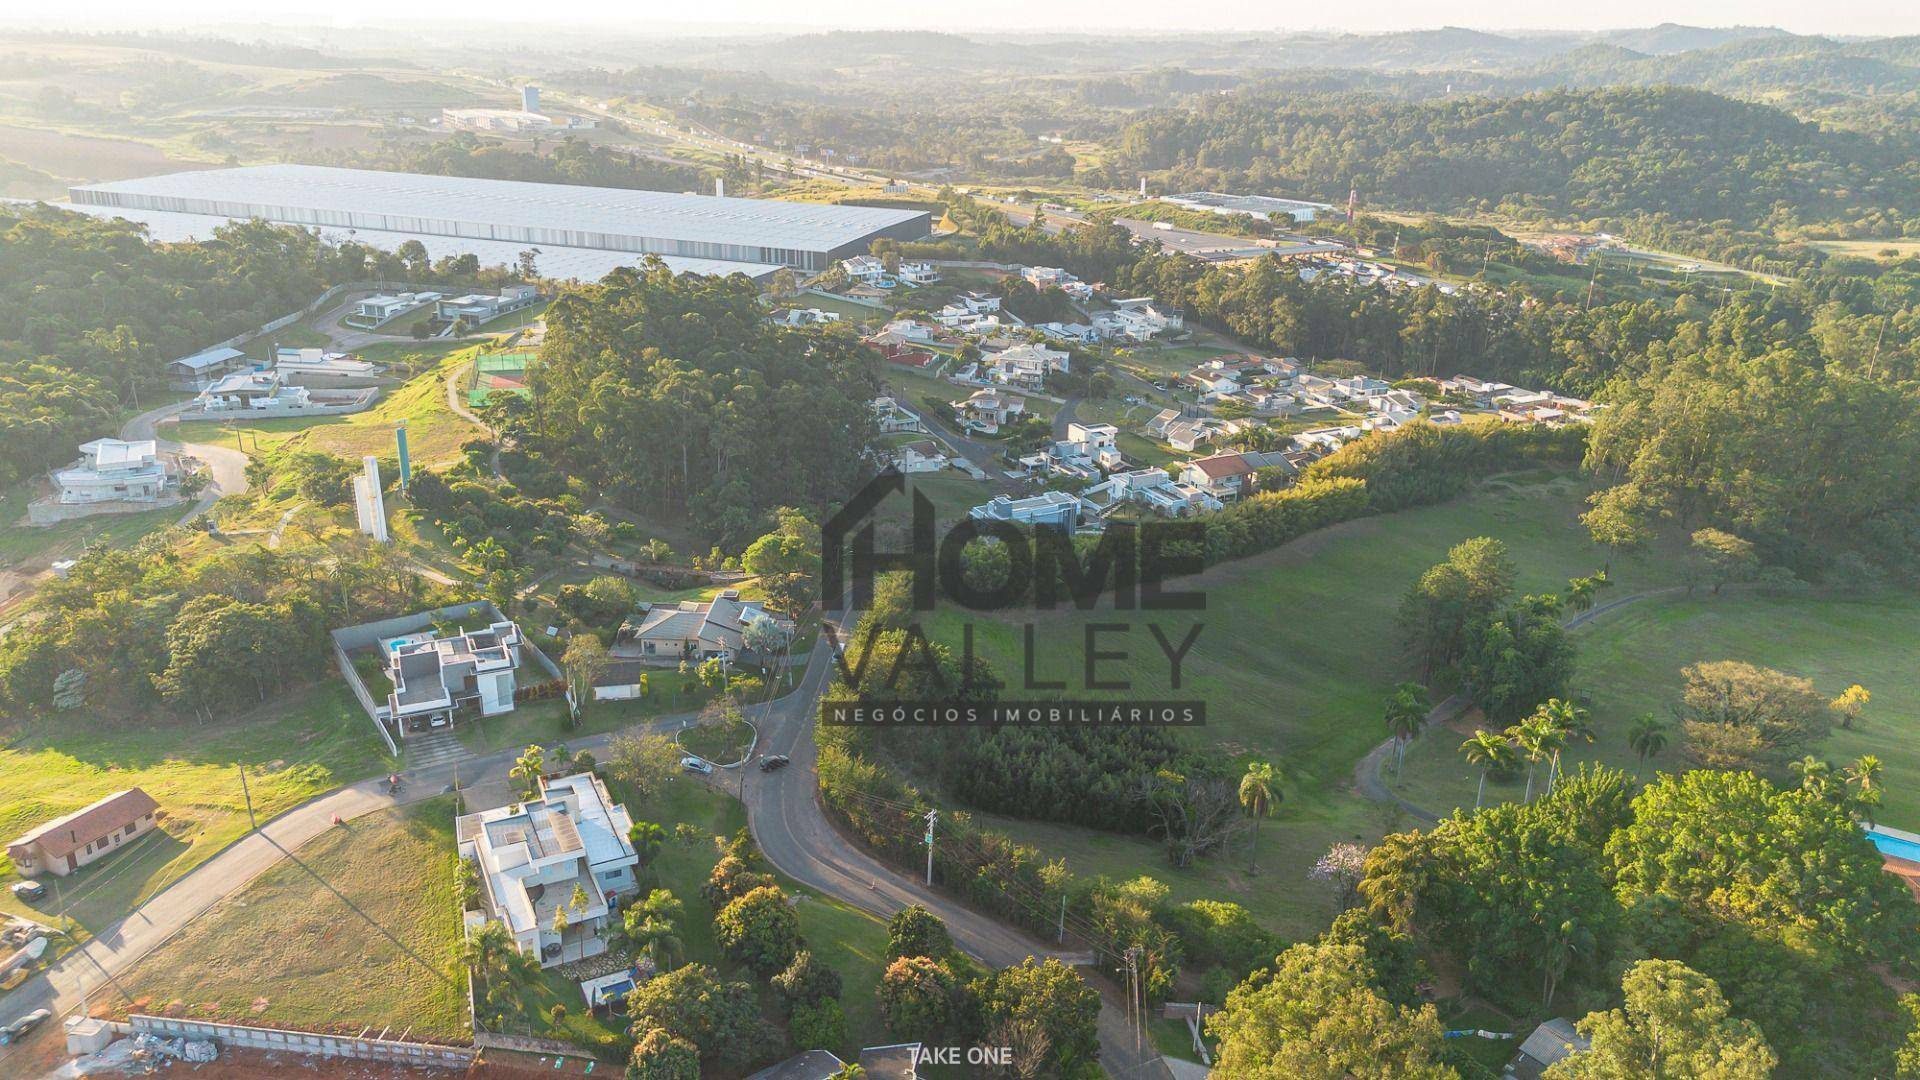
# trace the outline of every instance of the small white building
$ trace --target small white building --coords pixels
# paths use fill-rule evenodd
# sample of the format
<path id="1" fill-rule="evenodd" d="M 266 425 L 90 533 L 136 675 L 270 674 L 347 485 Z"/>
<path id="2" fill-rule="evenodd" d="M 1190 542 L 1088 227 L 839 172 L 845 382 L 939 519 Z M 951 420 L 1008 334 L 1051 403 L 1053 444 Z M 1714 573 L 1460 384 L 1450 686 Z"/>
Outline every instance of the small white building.
<path id="1" fill-rule="evenodd" d="M 170 385 L 177 389 L 196 390 L 203 389 L 227 373 L 247 364 L 247 356 L 240 350 L 228 346 L 205 350 L 170 362 L 167 366 Z"/>
<path id="2" fill-rule="evenodd" d="M 922 286 L 938 283 L 940 279 L 939 269 L 929 262 L 921 261 L 901 261 L 895 274 L 900 282 L 914 286 Z"/>
<path id="3" fill-rule="evenodd" d="M 473 862 L 481 885 L 484 918 L 502 923 L 521 951 L 538 957 L 543 968 L 580 960 L 606 952 L 605 929 L 611 924 L 618 897 L 638 892 L 637 857 L 628 836 L 633 824 L 628 809 L 613 800 L 603 782 L 590 772 L 540 779 L 536 798 L 461 817 L 455 825 L 460 856 Z"/>
<path id="4" fill-rule="evenodd" d="M 973 519 L 1008 521 L 1016 524 L 1059 529 L 1070 534 L 1075 531 L 1080 507 L 1079 501 L 1074 495 L 1061 491 L 1045 491 L 1035 496 L 1017 499 L 1006 495 L 999 495 L 987 503 L 971 508 L 969 514 Z"/>
<path id="5" fill-rule="evenodd" d="M 150 501 L 160 499 L 170 477 L 166 464 L 160 457 L 155 440 L 126 441 L 115 438 L 100 438 L 79 446 L 82 459 L 68 468 L 57 470 L 51 475 L 61 503 L 71 505 L 125 500 Z"/>
<path id="6" fill-rule="evenodd" d="M 897 447 L 890 460 L 891 465 L 902 473 L 911 474 L 936 472 L 948 467 L 949 457 L 931 440 L 919 440 Z"/>

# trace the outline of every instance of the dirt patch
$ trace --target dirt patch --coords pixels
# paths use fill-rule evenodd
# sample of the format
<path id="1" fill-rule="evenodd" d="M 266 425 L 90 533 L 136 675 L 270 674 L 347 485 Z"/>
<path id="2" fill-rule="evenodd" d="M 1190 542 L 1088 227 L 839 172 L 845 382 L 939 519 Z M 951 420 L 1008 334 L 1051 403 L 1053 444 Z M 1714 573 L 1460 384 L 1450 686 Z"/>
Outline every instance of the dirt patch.
<path id="1" fill-rule="evenodd" d="M 64 179 L 80 181 L 108 181 L 175 171 L 215 168 L 216 164 L 178 159 L 151 145 L 131 140 L 79 135 L 0 124 L 0 156 Z"/>

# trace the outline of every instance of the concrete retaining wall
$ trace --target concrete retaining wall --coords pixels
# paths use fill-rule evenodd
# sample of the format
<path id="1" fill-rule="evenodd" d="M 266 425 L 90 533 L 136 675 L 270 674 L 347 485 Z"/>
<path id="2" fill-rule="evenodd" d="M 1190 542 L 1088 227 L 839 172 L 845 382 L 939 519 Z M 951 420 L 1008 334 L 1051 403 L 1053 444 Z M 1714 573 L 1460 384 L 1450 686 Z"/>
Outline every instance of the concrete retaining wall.
<path id="1" fill-rule="evenodd" d="M 128 1026 L 136 1033 L 146 1033 L 165 1038 L 182 1038 L 195 1041 L 213 1041 L 218 1045 L 315 1056 L 344 1058 L 401 1065 L 469 1069 L 478 1054 L 475 1048 L 384 1039 L 355 1037 L 226 1023 L 178 1019 L 135 1014 L 128 1018 Z"/>
<path id="2" fill-rule="evenodd" d="M 135 514 L 178 506 L 188 501 L 177 495 L 170 495 L 154 500 L 115 500 L 85 503 L 62 503 L 52 496 L 30 503 L 28 509 L 28 525 L 45 526 L 94 516 Z"/>
<path id="3" fill-rule="evenodd" d="M 202 421 L 232 421 L 242 423 L 263 419 L 284 418 L 297 418 L 352 414 L 366 410 L 376 401 L 377 391 L 370 389 L 354 391 L 340 390 L 324 391 L 320 393 L 347 400 L 311 403 L 305 406 L 223 410 L 216 411 L 190 410 L 180 414 L 177 418 L 181 422 Z"/>

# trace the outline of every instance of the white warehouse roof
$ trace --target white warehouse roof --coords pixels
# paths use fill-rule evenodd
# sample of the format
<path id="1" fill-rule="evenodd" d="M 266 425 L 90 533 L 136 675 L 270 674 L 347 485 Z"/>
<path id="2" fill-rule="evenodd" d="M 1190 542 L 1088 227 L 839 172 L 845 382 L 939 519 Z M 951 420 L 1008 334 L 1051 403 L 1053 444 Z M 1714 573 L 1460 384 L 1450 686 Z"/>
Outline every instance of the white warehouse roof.
<path id="1" fill-rule="evenodd" d="M 515 267 L 519 253 L 530 245 L 494 240 L 479 240 L 433 234 L 320 228 L 317 233 L 332 242 L 355 241 L 380 250 L 395 251 L 408 240 L 419 240 L 433 260 L 471 253 L 485 266 Z M 588 248 L 531 245 L 539 249 L 535 267 L 541 277 L 564 281 L 596 282 L 616 267 L 638 265 L 650 256 L 644 253 Z M 216 228 L 237 220 L 230 217 L 59 203 L 57 207 L 98 217 L 117 217 L 145 225 L 152 240 L 167 242 L 212 239 Z M 758 282 L 781 269 L 775 265 L 657 255 L 672 272 L 714 276 L 743 273 Z"/>
<path id="2" fill-rule="evenodd" d="M 822 204 L 283 164 L 178 173 L 73 187 L 70 200 L 82 205 L 266 220 L 300 225 L 456 237 L 537 246 L 564 246 L 825 269 L 834 259 L 862 251 L 877 238 L 920 239 L 931 231 L 931 216 L 921 211 Z"/>

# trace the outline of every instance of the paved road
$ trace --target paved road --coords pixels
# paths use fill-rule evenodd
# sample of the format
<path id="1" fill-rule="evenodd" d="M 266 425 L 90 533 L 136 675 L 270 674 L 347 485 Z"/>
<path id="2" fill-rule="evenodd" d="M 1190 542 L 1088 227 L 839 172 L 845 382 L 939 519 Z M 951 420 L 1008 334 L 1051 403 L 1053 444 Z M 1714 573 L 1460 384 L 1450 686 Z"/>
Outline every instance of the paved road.
<path id="1" fill-rule="evenodd" d="M 211 476 L 209 484 L 178 523 L 185 525 L 201 515 L 222 495 L 244 493 L 249 485 L 244 472 L 249 458 L 236 447 L 207 444 L 185 444 L 161 438 L 156 431 L 158 425 L 176 417 L 190 406 L 192 402 L 181 402 L 147 411 L 129 420 L 122 428 L 120 438 L 131 441 L 155 439 L 163 450 L 188 455 L 208 464 Z"/>
<path id="2" fill-rule="evenodd" d="M 1082 399 L 1078 397 L 1069 397 L 1064 402 L 1054 417 L 1052 429 L 1052 438 L 1056 441 L 1066 441 L 1068 425 L 1075 420 L 1077 407 Z"/>
<path id="3" fill-rule="evenodd" d="M 916 903 L 941 916 L 960 949 L 992 966 L 1014 965 L 1029 957 L 1068 956 L 1011 926 L 981 914 L 879 861 L 846 837 L 827 816 L 818 799 L 817 750 L 813 737 L 815 706 L 832 670 L 831 651 L 822 637 L 795 692 L 761 709 L 759 754 L 787 754 L 793 761 L 787 768 L 769 774 L 747 767 L 744 797 L 754 838 L 770 862 L 784 874 L 825 894 L 885 917 Z M 1158 1055 L 1141 1064 L 1134 1060 L 1132 1035 L 1123 1010 L 1104 992 L 1100 1019 L 1101 1061 L 1111 1075 L 1128 1079 L 1169 1076 Z M 736 784 L 738 778 L 721 777 L 716 784 Z"/>
<path id="4" fill-rule="evenodd" d="M 1396 804 L 1412 816 L 1428 824 L 1438 822 L 1439 816 L 1430 810 L 1413 804 L 1392 791 L 1383 778 L 1383 768 L 1393 753 L 1394 740 L 1389 738 L 1370 750 L 1356 765 L 1354 775 L 1355 788 L 1363 797 L 1376 802 Z M 1563 624 L 1567 630 L 1577 629 L 1602 615 L 1643 600 L 1682 592 L 1681 587 L 1665 587 L 1621 596 L 1569 617 Z M 1467 710 L 1470 702 L 1463 694 L 1455 694 L 1435 705 L 1428 714 L 1423 724 L 1423 729 L 1449 724 Z"/>

